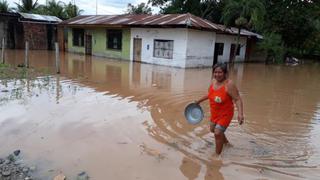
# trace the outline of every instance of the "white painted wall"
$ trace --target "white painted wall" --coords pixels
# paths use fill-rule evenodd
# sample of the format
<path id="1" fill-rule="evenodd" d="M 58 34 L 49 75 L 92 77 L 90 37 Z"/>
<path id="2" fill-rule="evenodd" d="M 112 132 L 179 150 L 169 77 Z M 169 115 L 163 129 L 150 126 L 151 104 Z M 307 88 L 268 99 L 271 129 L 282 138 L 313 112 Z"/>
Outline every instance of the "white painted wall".
<path id="1" fill-rule="evenodd" d="M 183 28 L 167 28 L 163 29 L 157 28 L 131 28 L 130 54 L 130 60 L 133 61 L 133 38 L 141 38 L 142 40 L 141 57 L 141 61 L 146 63 L 162 65 L 169 66 L 185 68 L 185 64 L 187 44 L 187 29 Z M 154 45 L 154 39 L 170 40 L 174 40 L 173 51 L 173 59 L 170 59 L 153 57 Z M 147 48 L 149 45 L 149 49 Z"/>
<path id="2" fill-rule="evenodd" d="M 228 62 L 230 58 L 231 43 L 232 44 L 236 44 L 237 40 L 237 36 L 235 35 L 229 35 L 217 34 L 216 37 L 216 43 L 224 43 L 224 46 L 223 55 L 218 56 L 218 62 Z M 246 45 L 247 39 L 246 37 L 240 37 L 240 45 L 241 43 L 240 55 L 236 56 L 235 61 L 236 62 L 240 62 L 245 60 Z"/>
<path id="3" fill-rule="evenodd" d="M 186 58 L 186 67 L 211 67 L 213 63 L 214 48 L 216 39 L 216 34 L 215 32 L 203 31 L 198 30 L 188 29 L 187 53 Z"/>
<path id="4" fill-rule="evenodd" d="M 154 64 L 177 67 L 185 68 L 192 67 L 208 67 L 212 66 L 213 62 L 214 50 L 215 43 L 224 43 L 223 55 L 218 56 L 218 62 L 228 62 L 230 58 L 230 54 L 231 44 L 236 44 L 237 40 L 237 36 L 233 35 L 217 34 L 214 32 L 195 30 L 191 29 L 179 28 L 131 28 L 130 55 L 130 60 L 133 61 L 133 38 L 142 38 L 141 61 L 147 63 Z M 154 39 L 170 40 L 174 40 L 173 55 L 173 59 L 169 59 L 163 58 L 153 57 L 154 45 Z M 246 37 L 240 37 L 240 45 L 241 43 L 240 55 L 236 56 L 235 62 L 240 62 L 245 60 L 246 44 Z"/>

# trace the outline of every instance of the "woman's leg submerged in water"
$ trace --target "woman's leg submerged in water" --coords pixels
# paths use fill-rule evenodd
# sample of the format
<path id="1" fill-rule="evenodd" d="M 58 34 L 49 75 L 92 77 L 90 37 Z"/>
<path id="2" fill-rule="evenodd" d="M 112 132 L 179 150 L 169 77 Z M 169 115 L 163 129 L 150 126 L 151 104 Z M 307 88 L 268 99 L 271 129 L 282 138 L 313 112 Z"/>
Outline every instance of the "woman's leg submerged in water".
<path id="1" fill-rule="evenodd" d="M 225 141 L 225 136 L 223 131 L 217 128 L 215 128 L 214 133 L 215 138 L 216 150 L 216 154 L 221 154 L 223 147 L 223 145 Z"/>
<path id="2" fill-rule="evenodd" d="M 221 128 L 223 128 L 223 127 L 219 125 L 215 126 L 217 125 L 213 123 L 210 123 L 210 131 L 215 135 L 216 151 L 217 154 L 221 154 L 223 147 L 224 144 L 228 144 L 229 142 L 225 135 L 224 131 L 226 130 Z"/>

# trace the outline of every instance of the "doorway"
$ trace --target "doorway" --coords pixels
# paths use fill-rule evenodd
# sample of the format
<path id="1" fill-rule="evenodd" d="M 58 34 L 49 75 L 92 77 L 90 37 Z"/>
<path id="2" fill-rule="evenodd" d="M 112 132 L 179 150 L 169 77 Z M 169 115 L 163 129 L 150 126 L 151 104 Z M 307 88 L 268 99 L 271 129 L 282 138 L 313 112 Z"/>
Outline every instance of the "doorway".
<path id="1" fill-rule="evenodd" d="M 215 43 L 214 54 L 213 62 L 213 66 L 218 63 L 218 56 L 222 56 L 223 55 L 224 47 L 224 43 Z"/>
<path id="2" fill-rule="evenodd" d="M 133 47 L 133 61 L 141 62 L 141 53 L 142 39 L 140 38 L 134 38 Z"/>
<path id="3" fill-rule="evenodd" d="M 234 59 L 235 54 L 236 44 L 231 44 L 230 53 L 230 57 L 229 55 L 230 59 L 229 57 L 229 62 L 232 63 Z"/>
<path id="4" fill-rule="evenodd" d="M 92 35 L 86 35 L 85 38 L 85 54 L 88 55 L 92 55 Z"/>

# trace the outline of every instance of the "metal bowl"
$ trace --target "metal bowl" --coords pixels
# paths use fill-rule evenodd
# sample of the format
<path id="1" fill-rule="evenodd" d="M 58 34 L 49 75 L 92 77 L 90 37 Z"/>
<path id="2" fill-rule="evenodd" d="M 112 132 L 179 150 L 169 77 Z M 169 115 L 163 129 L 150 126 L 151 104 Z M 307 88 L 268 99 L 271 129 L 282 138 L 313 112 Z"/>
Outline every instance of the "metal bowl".
<path id="1" fill-rule="evenodd" d="M 200 123 L 202 120 L 204 116 L 203 110 L 202 109 L 200 105 L 195 103 L 192 103 L 186 106 L 184 114 L 186 119 L 189 123 L 194 125 Z"/>

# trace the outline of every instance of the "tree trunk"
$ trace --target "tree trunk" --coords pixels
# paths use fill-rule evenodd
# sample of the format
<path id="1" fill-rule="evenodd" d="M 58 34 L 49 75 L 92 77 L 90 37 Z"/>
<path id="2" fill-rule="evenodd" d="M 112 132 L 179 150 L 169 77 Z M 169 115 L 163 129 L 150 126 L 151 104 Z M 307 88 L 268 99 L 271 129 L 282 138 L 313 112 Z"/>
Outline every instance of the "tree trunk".
<path id="1" fill-rule="evenodd" d="M 239 26 L 238 29 L 237 40 L 235 50 L 233 56 L 231 60 L 231 63 L 234 63 L 235 61 L 236 55 L 239 47 L 240 35 L 241 29 Z"/>

